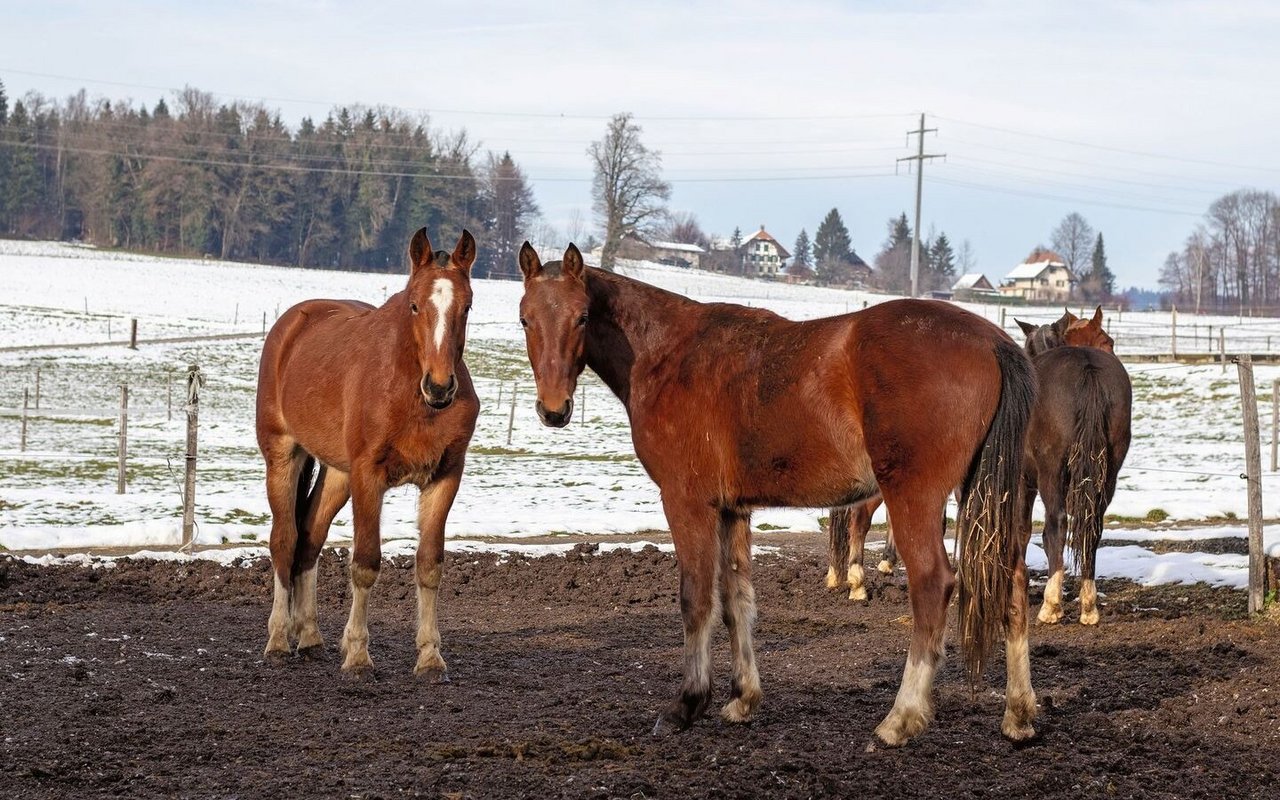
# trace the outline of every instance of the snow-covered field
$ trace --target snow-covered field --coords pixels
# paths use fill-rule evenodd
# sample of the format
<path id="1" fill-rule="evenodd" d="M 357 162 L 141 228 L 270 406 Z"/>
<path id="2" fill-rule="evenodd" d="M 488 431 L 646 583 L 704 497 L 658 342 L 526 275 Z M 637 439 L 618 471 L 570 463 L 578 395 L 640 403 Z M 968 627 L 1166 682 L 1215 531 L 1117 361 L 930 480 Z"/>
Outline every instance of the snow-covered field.
<path id="1" fill-rule="evenodd" d="M 147 257 L 61 244 L 0 242 L 0 547 L 68 551 L 101 546 L 170 547 L 180 540 L 185 418 L 181 410 L 187 365 L 199 364 L 207 381 L 201 396 L 199 478 L 197 496 L 198 543 L 238 543 L 259 553 L 270 528 L 253 428 L 253 404 L 260 337 L 146 345 L 148 339 L 228 333 L 258 333 L 289 305 L 311 297 L 350 297 L 376 303 L 403 287 L 404 277 Z M 516 313 L 521 288 L 516 282 L 477 281 L 466 356 L 484 405 L 462 488 L 448 523 L 451 550 L 488 546 L 474 537 L 523 537 L 559 533 L 621 534 L 666 529 L 656 491 L 633 456 L 623 407 L 592 375 L 584 376 L 585 401 L 566 430 L 544 429 L 533 414 L 532 383 Z M 1247 514 L 1239 390 L 1234 367 L 1129 364 L 1135 390 L 1134 440 L 1110 513 L 1120 517 L 1219 525 Z M 622 271 L 694 298 L 763 306 L 797 319 L 843 313 L 891 298 L 875 294 L 753 281 L 637 262 Z M 1174 553 L 1158 556 L 1138 546 L 1107 548 L 1099 557 L 1101 573 L 1149 581 L 1198 580 L 1243 585 L 1243 556 Z M 1178 321 L 1178 351 L 1208 351 L 1224 332 L 1227 351 L 1280 351 L 1280 321 L 1183 316 Z M 1121 353 L 1170 351 L 1171 314 L 1130 312 L 1107 317 Z M 415 489 L 391 491 L 383 513 L 386 538 L 408 540 L 414 536 Z M 130 387 L 128 493 L 116 495 L 116 419 L 121 383 Z M 816 530 L 825 510 L 764 510 L 753 518 L 762 529 Z M 1264 433 L 1270 430 L 1269 389 L 1280 367 L 1257 366 Z M 976 303 L 965 307 L 1008 328 L 1020 342 L 1013 311 Z M 24 388 L 33 403 L 38 369 L 41 404 L 29 412 L 26 451 L 18 450 Z M 1280 517 L 1276 474 L 1264 476 L 1265 516 Z M 1211 526 L 1161 535 L 1194 538 L 1244 535 L 1238 524 L 1227 533 Z M 1016 317 L 1038 323 L 1058 318 L 1060 308 L 1018 308 Z M 350 537 L 349 509 L 335 522 L 334 542 Z M 126 348 L 130 319 L 137 319 L 142 347 Z M 108 342 L 112 347 L 45 349 L 34 346 Z M 1280 526 L 1270 526 L 1267 540 L 1280 550 Z M 1031 564 L 1043 563 L 1043 555 L 1033 544 Z M 388 543 L 388 553 L 413 543 Z"/>

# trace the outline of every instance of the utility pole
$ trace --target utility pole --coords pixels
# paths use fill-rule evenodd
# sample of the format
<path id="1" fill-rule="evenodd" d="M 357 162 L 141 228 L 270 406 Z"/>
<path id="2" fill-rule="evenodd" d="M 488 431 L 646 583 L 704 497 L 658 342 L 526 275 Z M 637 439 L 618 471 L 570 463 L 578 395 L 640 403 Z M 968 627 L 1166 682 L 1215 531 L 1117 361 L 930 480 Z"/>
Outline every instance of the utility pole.
<path id="1" fill-rule="evenodd" d="M 916 156 L 899 158 L 896 162 L 911 161 L 916 161 L 916 175 L 915 222 L 912 241 L 911 266 L 910 274 L 911 278 L 911 297 L 917 297 L 919 288 L 920 238 L 923 164 L 928 159 L 945 157 L 945 154 L 924 154 L 924 133 L 937 132 L 937 129 L 925 129 L 925 114 L 921 112 L 919 129 L 912 131 L 908 131 L 907 135 L 918 135 L 918 147 Z"/>

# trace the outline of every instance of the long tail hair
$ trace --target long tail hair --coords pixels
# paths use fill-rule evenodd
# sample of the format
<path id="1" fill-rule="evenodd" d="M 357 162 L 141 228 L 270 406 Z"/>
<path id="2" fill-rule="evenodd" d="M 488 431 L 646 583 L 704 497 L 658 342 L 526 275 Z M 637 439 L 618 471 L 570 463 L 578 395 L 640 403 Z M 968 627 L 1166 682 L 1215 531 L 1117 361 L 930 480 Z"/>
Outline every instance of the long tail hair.
<path id="1" fill-rule="evenodd" d="M 1106 496 L 1109 460 L 1109 435 L 1108 424 L 1110 401 L 1102 387 L 1097 370 L 1086 366 L 1077 396 L 1078 401 L 1073 439 L 1065 469 L 1068 489 L 1065 498 L 1065 510 L 1068 516 L 1068 542 L 1081 574 L 1091 574 L 1103 524 L 1103 515 L 1109 500 Z"/>
<path id="2" fill-rule="evenodd" d="M 1001 392 L 996 411 L 962 489 L 958 525 L 960 555 L 958 567 L 960 636 L 969 683 L 976 685 L 996 641 L 1001 638 L 1007 622 L 1013 574 L 1022 548 L 1017 523 L 1023 480 L 1024 440 L 1036 394 L 1036 376 L 1028 356 L 1010 340 L 1002 337 L 994 351 L 1001 373 Z"/>
<path id="3" fill-rule="evenodd" d="M 296 578 L 304 566 L 299 560 L 303 550 L 302 543 L 309 535 L 307 525 L 310 508 L 317 499 L 317 494 L 322 490 L 324 466 L 321 466 L 318 474 L 316 470 L 317 463 L 314 457 L 307 455 L 300 470 L 294 505 L 295 527 L 298 537 L 294 550 L 294 562 L 291 567 L 292 576 Z"/>

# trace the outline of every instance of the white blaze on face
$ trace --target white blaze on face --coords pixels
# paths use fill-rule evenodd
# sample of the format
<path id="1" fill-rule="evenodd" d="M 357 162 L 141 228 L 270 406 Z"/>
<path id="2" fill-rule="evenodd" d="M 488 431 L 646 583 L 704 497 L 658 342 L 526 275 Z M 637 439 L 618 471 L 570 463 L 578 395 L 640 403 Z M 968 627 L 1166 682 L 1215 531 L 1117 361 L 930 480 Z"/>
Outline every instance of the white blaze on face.
<path id="1" fill-rule="evenodd" d="M 452 285 L 448 280 L 435 282 L 430 300 L 436 311 L 436 317 L 434 331 L 434 340 L 437 350 L 441 347 L 445 336 L 446 318 L 453 302 L 453 290 Z"/>

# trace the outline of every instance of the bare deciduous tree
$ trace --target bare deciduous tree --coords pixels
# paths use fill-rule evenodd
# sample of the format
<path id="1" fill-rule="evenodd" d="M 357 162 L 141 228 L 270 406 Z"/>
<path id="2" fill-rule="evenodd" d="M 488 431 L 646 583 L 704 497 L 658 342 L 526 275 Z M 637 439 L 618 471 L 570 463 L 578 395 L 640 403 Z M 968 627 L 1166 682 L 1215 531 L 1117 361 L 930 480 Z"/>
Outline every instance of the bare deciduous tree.
<path id="1" fill-rule="evenodd" d="M 612 271 L 622 239 L 628 234 L 647 230 L 665 215 L 665 201 L 670 197 L 670 185 L 662 180 L 660 154 L 645 147 L 640 138 L 641 129 L 628 113 L 619 113 L 610 120 L 604 138 L 590 145 L 587 152 L 591 157 L 594 169 L 593 197 L 595 210 L 599 215 L 604 228 L 604 239 L 600 268 Z"/>
<path id="2" fill-rule="evenodd" d="M 1077 276 L 1088 266 L 1096 234 L 1081 214 L 1072 212 L 1063 219 L 1051 234 L 1051 244 L 1055 251 L 1062 256 L 1067 267 Z"/>

